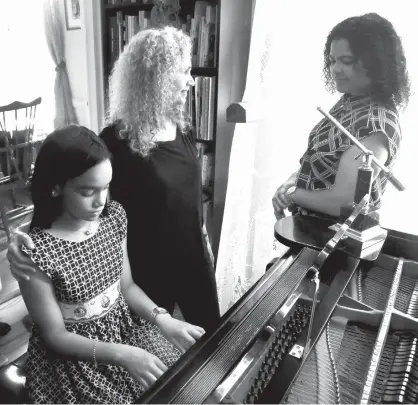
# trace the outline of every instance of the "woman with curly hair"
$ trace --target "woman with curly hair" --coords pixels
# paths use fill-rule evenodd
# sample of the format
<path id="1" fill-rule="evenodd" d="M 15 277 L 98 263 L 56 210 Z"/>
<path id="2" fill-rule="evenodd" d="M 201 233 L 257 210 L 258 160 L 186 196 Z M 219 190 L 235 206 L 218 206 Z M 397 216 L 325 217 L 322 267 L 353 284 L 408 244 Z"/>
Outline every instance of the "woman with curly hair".
<path id="1" fill-rule="evenodd" d="M 171 27 L 141 31 L 133 37 L 116 62 L 110 78 L 107 126 L 100 135 L 112 154 L 113 177 L 110 186 L 110 196 L 122 205 L 126 211 L 128 223 L 127 236 L 127 249 L 134 282 L 157 304 L 156 313 L 173 312 L 177 303 L 185 320 L 208 330 L 217 326 L 220 316 L 212 257 L 202 219 L 202 192 L 201 173 L 195 144 L 190 135 L 190 120 L 185 113 L 185 103 L 189 89 L 194 83 L 191 73 L 191 55 L 192 45 L 189 37 L 181 31 Z M 8 256 L 15 278 L 28 277 L 31 266 L 20 254 L 18 246 L 22 244 L 33 247 L 27 237 L 19 235 L 10 246 Z"/>
<path id="2" fill-rule="evenodd" d="M 111 195 L 126 208 L 128 219 L 128 251 L 135 281 L 155 302 L 172 313 L 177 302 L 185 319 L 208 330 L 216 326 L 220 317 L 213 263 L 202 216 L 202 193 L 201 170 L 194 141 L 190 134 L 190 118 L 185 113 L 185 103 L 189 89 L 194 83 L 191 73 L 191 54 L 192 46 L 190 38 L 181 31 L 171 27 L 153 29 L 142 31 L 134 37 L 116 62 L 110 79 L 109 94 L 108 127 L 102 131 L 101 136 L 113 154 L 114 177 L 110 187 Z"/>
<path id="3" fill-rule="evenodd" d="M 397 109 L 407 106 L 410 93 L 410 86 L 403 47 L 400 38 L 389 21 L 375 13 L 349 18 L 339 23 L 332 29 L 327 38 L 324 51 L 324 66 L 323 71 L 327 89 L 332 92 L 336 90 L 343 95 L 330 111 L 337 120 L 382 162 L 391 170 L 396 160 L 401 139 L 401 133 Z M 324 118 L 317 124 L 309 135 L 308 146 L 300 161 L 300 169 L 294 173 L 278 189 L 273 197 L 273 205 L 276 217 L 282 216 L 285 209 L 290 209 L 294 213 L 335 218 L 339 216 L 341 207 L 353 203 L 358 169 L 362 160 L 356 158 L 360 151 L 351 140 Z M 378 209 L 387 183 L 387 176 L 376 166 L 374 172 L 370 202 L 372 209 Z"/>

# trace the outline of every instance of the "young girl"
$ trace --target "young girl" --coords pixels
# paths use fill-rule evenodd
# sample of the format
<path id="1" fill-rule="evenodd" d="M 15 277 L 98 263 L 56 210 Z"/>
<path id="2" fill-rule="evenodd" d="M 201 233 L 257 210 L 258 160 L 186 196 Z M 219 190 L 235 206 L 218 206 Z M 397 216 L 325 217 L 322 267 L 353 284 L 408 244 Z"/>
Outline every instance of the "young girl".
<path id="1" fill-rule="evenodd" d="M 55 131 L 45 140 L 37 158 L 31 189 L 35 212 L 30 227 L 30 234 L 35 246 L 34 250 L 21 247 L 37 266 L 36 272 L 27 280 L 20 280 L 20 289 L 34 323 L 28 349 L 27 382 L 31 399 L 37 403 L 129 403 L 136 400 L 142 392 L 157 380 L 204 332 L 202 328 L 174 319 L 161 308 L 157 307 L 139 287 L 133 283 L 126 248 L 127 221 L 124 209 L 118 202 L 108 201 L 108 188 L 113 174 L 109 152 L 101 139 L 84 127 L 72 125 Z"/>

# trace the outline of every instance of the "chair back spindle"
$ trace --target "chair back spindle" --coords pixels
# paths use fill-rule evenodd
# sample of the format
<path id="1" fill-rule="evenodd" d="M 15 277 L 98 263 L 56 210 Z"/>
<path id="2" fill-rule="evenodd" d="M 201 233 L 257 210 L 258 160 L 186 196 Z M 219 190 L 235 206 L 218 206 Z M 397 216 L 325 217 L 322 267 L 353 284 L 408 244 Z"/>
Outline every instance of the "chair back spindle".
<path id="1" fill-rule="evenodd" d="M 31 205 L 19 205 L 16 198 L 16 191 L 19 189 L 24 189 L 29 187 L 34 167 L 36 157 L 35 144 L 35 122 L 37 107 L 43 101 L 40 97 L 28 103 L 17 101 L 4 106 L 0 106 L 0 212 L 2 224 L 0 222 L 0 230 L 5 230 L 8 238 L 10 241 L 10 231 L 11 221 L 29 214 L 34 207 Z M 10 199 L 11 207 L 8 207 L 6 196 Z"/>

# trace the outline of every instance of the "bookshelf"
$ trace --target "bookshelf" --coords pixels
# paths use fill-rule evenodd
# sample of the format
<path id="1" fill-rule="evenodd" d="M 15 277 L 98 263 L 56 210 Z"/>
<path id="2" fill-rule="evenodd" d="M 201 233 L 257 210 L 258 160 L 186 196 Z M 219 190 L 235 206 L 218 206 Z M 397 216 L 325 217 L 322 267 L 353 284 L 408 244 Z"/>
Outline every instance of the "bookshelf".
<path id="1" fill-rule="evenodd" d="M 192 75 L 195 80 L 195 85 L 189 93 L 186 108 L 191 116 L 193 124 L 193 136 L 196 141 L 201 168 L 203 191 L 203 209 L 204 219 L 211 242 L 213 238 L 213 204 L 215 188 L 215 167 L 218 84 L 219 71 L 218 66 L 219 44 L 220 9 L 221 0 L 180 0 L 180 10 L 178 15 L 182 30 L 191 36 L 193 43 L 192 68 Z M 132 36 L 136 34 L 139 30 L 151 27 L 151 12 L 154 5 L 152 0 L 101 0 L 102 30 L 103 75 L 105 92 L 107 94 L 108 80 L 114 62 Z"/>

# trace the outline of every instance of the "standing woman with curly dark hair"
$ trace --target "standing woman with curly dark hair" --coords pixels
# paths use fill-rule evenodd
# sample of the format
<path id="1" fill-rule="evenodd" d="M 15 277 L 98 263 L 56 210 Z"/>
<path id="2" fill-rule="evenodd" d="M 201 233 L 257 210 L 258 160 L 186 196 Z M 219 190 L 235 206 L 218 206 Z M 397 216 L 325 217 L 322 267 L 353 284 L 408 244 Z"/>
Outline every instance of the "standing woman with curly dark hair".
<path id="1" fill-rule="evenodd" d="M 382 162 L 391 170 L 396 160 L 401 139 L 398 109 L 407 106 L 410 93 L 410 86 L 403 47 L 400 38 L 389 21 L 374 12 L 360 16 L 348 18 L 335 26 L 328 35 L 324 51 L 324 65 L 323 72 L 327 90 L 332 92 L 336 90 L 343 95 L 330 111 L 337 120 Z M 294 173 L 278 189 L 273 198 L 273 206 L 277 217 L 283 215 L 283 210 L 290 208 L 293 213 L 338 218 L 342 206 L 349 204 L 354 200 L 357 172 L 361 159 L 355 159 L 360 150 L 325 118 L 317 124 L 309 135 L 308 146 L 300 161 L 300 169 Z M 375 210 L 381 206 L 381 199 L 386 187 L 387 175 L 375 166 L 370 203 Z"/>

